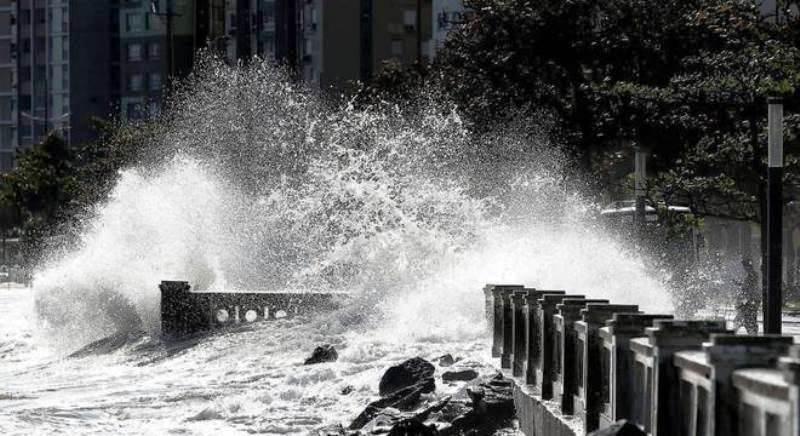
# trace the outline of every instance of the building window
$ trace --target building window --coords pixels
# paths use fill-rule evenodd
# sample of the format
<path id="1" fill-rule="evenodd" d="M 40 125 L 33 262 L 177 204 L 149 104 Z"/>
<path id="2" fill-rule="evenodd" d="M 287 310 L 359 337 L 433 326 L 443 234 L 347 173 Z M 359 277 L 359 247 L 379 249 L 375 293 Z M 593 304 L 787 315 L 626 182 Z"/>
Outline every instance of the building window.
<path id="1" fill-rule="evenodd" d="M 403 40 L 392 40 L 391 45 L 391 52 L 392 56 L 396 57 L 400 57 L 403 55 L 404 47 Z"/>
<path id="2" fill-rule="evenodd" d="M 0 156 L 0 169 L 4 172 L 10 171 L 14 169 L 14 156 L 15 156 L 13 152 L 3 152 Z M 8 145 L 7 148 L 12 148 L 12 145 Z M 5 141 L 5 139 L 2 140 Z M 5 143 L 4 146 L 5 148 Z"/>
<path id="3" fill-rule="evenodd" d="M 12 120 L 12 115 L 14 111 L 13 106 L 13 99 L 10 97 L 0 97 L 0 120 L 7 121 Z"/>
<path id="4" fill-rule="evenodd" d="M 142 60 L 142 48 L 141 44 L 136 43 L 132 43 L 127 45 L 127 57 L 128 61 L 138 61 Z"/>
<path id="5" fill-rule="evenodd" d="M 8 149 L 9 148 L 13 148 L 14 144 L 13 145 L 14 138 L 16 134 L 16 128 L 9 126 L 5 126 L 0 129 L 0 145 L 2 145 L 2 148 Z"/>
<path id="6" fill-rule="evenodd" d="M 128 80 L 128 91 L 138 92 L 142 90 L 143 86 L 143 78 L 142 74 L 133 74 L 129 75 Z"/>
<path id="7" fill-rule="evenodd" d="M 64 32 L 68 32 L 69 30 L 68 12 L 66 8 L 62 8 L 62 14 L 61 19 L 62 17 L 61 26 L 61 31 Z"/>
<path id="8" fill-rule="evenodd" d="M 157 42 L 153 42 L 148 45 L 148 58 L 151 60 L 156 60 L 160 58 L 160 44 Z"/>
<path id="9" fill-rule="evenodd" d="M 406 10 L 403 14 L 403 25 L 407 31 L 411 31 L 415 30 L 416 26 L 417 19 L 417 15 L 415 10 Z"/>
<path id="10" fill-rule="evenodd" d="M 151 91 L 160 91 L 161 89 L 161 75 L 158 73 L 151 73 L 149 77 L 149 86 Z"/>
<path id="11" fill-rule="evenodd" d="M 161 108 L 159 103 L 157 102 L 150 102 L 148 105 L 148 115 L 151 117 L 159 117 Z"/>
<path id="12" fill-rule="evenodd" d="M 128 120 L 134 120 L 141 119 L 141 105 L 138 103 L 128 103 L 126 108 L 127 116 Z"/>
<path id="13" fill-rule="evenodd" d="M 19 69 L 19 78 L 20 82 L 24 84 L 31 80 L 31 69 L 27 67 Z M 0 80 L 0 88 L 6 89 L 11 86 L 12 81 L 12 77 L 9 72 L 8 78 L 8 82 L 4 81 L 5 80 Z M 0 74 L 0 79 L 3 79 L 5 71 L 1 71 Z"/>
<path id="14" fill-rule="evenodd" d="M 143 24 L 142 15 L 138 14 L 131 13 L 126 15 L 126 30 L 129 32 L 137 32 L 143 30 Z"/>

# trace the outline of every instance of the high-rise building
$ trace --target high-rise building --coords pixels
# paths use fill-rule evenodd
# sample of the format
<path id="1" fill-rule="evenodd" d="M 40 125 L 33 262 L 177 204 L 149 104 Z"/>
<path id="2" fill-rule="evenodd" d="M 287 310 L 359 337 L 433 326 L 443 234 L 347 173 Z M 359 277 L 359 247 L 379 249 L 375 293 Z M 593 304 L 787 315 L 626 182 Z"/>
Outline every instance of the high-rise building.
<path id="1" fill-rule="evenodd" d="M 123 1 L 119 9 L 119 74 L 120 112 L 125 119 L 139 119 L 147 116 L 149 112 L 159 112 L 162 89 L 171 68 L 176 70 L 174 56 L 166 46 L 166 19 L 175 20 L 176 16 L 157 15 L 153 13 L 178 15 L 177 10 L 168 10 L 155 3 L 155 12 L 150 1 Z"/>
<path id="2" fill-rule="evenodd" d="M 225 0 L 123 0 L 119 7 L 120 77 L 120 112 L 125 119 L 138 119 L 160 113 L 163 90 L 169 77 L 182 77 L 191 71 L 197 51 L 206 48 L 217 48 L 225 44 Z"/>
<path id="3" fill-rule="evenodd" d="M 340 0 L 334 3 L 323 0 L 307 0 L 302 2 L 299 20 L 301 32 L 301 70 L 306 81 L 318 85 L 324 89 L 332 88 L 338 90 L 346 89 L 357 81 L 365 81 L 381 70 L 387 61 L 393 61 L 405 65 L 412 65 L 417 62 L 426 62 L 430 58 L 432 10 L 431 0 Z"/>
<path id="4" fill-rule="evenodd" d="M 18 125 L 18 96 L 16 84 L 17 80 L 17 52 L 16 48 L 18 40 L 17 35 L 17 11 L 16 4 L 9 0 L 0 0 L 0 170 L 6 171 L 12 167 L 13 163 L 14 151 L 18 141 L 17 133 Z"/>
<path id="5" fill-rule="evenodd" d="M 302 50 L 302 5 L 305 0 L 275 0 L 275 59 L 279 62 L 286 64 L 293 70 L 297 70 L 300 63 L 299 57 Z"/>
<path id="6" fill-rule="evenodd" d="M 39 141 L 48 131 L 57 131 L 68 140 L 79 141 L 92 136 L 91 118 L 107 116 L 117 95 L 113 87 L 114 75 L 113 67 L 116 1 L 99 2 L 90 0 L 0 0 L 0 171 L 8 171 L 12 166 L 16 149 L 25 148 Z"/>
<path id="7" fill-rule="evenodd" d="M 226 56 L 229 61 L 234 62 L 251 58 L 257 56 L 264 59 L 276 59 L 276 18 L 278 11 L 277 3 L 282 0 L 226 0 Z"/>
<path id="8" fill-rule="evenodd" d="M 405 65 L 411 65 L 418 62 L 423 63 L 428 62 L 431 52 L 432 24 L 432 7 L 431 0 L 397 0 L 389 1 L 373 0 L 372 37 L 372 72 L 379 72 L 386 61 L 393 61 Z"/>

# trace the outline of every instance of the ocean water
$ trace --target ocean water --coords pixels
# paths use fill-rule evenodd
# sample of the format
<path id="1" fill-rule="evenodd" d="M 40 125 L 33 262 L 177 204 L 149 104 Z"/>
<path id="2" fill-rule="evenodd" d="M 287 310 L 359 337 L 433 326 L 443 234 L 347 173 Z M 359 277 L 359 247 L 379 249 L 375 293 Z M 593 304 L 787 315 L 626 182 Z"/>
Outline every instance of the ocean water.
<path id="1" fill-rule="evenodd" d="M 582 191 L 580 177 L 569 171 L 569 161 L 548 138 L 545 126 L 510 126 L 490 135 L 473 136 L 454 108 L 437 98 L 423 96 L 405 106 L 354 107 L 350 104 L 332 105 L 286 80 L 280 71 L 265 63 L 231 68 L 209 59 L 174 97 L 173 107 L 150 131 L 148 158 L 121 171 L 113 192 L 79 224 L 80 242 L 53 253 L 36 271 L 32 288 L 0 288 L 0 434 L 234 434 L 238 433 L 303 434 L 324 425 L 350 422 L 377 394 L 377 384 L 386 367 L 416 355 L 430 359 L 449 353 L 485 373 L 492 372 L 481 287 L 486 283 L 512 282 L 637 304 L 647 311 L 671 312 L 669 293 L 643 262 L 602 231 L 596 221 L 597 209 Z M 176 342 L 161 341 L 158 284 L 163 280 L 187 280 L 198 290 L 307 289 L 350 292 L 352 300 L 340 310 L 308 317 L 255 324 Z M 301 364 L 315 346 L 330 342 L 339 350 L 339 361 L 306 367 Z M 436 396 L 460 388 L 439 382 Z M 87 350 L 85 345 L 104 338 L 112 338 Z"/>

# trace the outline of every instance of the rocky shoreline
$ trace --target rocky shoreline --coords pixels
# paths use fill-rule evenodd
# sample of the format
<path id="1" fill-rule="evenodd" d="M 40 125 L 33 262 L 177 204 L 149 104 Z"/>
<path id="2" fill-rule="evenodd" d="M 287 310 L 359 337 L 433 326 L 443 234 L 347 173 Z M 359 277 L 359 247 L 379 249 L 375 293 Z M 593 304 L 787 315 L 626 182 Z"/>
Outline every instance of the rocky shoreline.
<path id="1" fill-rule="evenodd" d="M 514 422 L 513 382 L 491 367 L 475 361 L 465 361 L 447 354 L 430 361 L 416 356 L 386 370 L 378 383 L 378 398 L 365 406 L 362 412 L 351 421 L 349 425 L 337 424 L 318 429 L 314 434 L 318 436 L 355 436 L 383 434 L 393 436 L 416 435 L 425 436 L 518 434 Z M 316 348 L 305 364 L 315 364 L 336 360 L 336 351 L 329 344 Z M 348 395 L 352 390 L 344 388 L 341 395 Z M 437 389 L 437 382 L 448 389 Z"/>

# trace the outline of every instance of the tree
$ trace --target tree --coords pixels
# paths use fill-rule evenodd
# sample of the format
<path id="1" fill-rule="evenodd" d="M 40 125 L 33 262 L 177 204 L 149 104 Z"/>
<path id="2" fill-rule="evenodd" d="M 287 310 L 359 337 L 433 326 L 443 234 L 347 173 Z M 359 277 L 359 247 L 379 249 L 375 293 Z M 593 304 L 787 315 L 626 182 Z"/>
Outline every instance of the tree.
<path id="1" fill-rule="evenodd" d="M 639 122 L 637 115 L 613 90 L 616 83 L 625 82 L 655 86 L 665 85 L 676 71 L 679 59 L 698 51 L 695 42 L 686 38 L 685 20 L 679 19 L 698 4 L 699 0 L 676 0 L 657 2 L 638 0 L 582 0 L 568 1 L 498 0 L 472 0 L 465 3 L 474 12 L 449 38 L 439 59 L 439 75 L 461 107 L 478 126 L 493 125 L 493 121 L 518 115 L 520 107 L 532 112 L 546 110 L 555 114 L 560 121 L 559 130 L 563 141 L 580 155 L 588 168 L 592 155 L 607 148 L 619 148 L 620 141 L 633 135 L 632 131 Z"/>
<path id="2" fill-rule="evenodd" d="M 46 137 L 42 143 L 34 146 L 28 151 L 17 151 L 17 167 L 12 171 L 2 176 L 2 185 L 0 185 L 0 201 L 5 207 L 15 211 L 20 220 L 21 227 L 29 246 L 29 250 L 36 251 L 47 233 L 63 216 L 68 206 L 76 197 L 78 186 L 74 161 L 75 154 L 61 137 L 51 134 Z"/>
<path id="3" fill-rule="evenodd" d="M 16 168 L 0 177 L 0 208 L 4 224 L 15 227 L 22 236 L 27 262 L 34 263 L 40 259 L 46 240 L 55 236 L 61 237 L 61 242 L 67 242 L 80 231 L 79 221 L 91 211 L 92 206 L 104 200 L 113 188 L 120 169 L 139 159 L 152 137 L 154 123 L 126 124 L 99 120 L 95 120 L 99 140 L 70 146 L 59 135 L 51 133 L 40 143 L 27 150 L 18 150 L 16 158 Z"/>
<path id="4" fill-rule="evenodd" d="M 659 152 L 668 146 L 680 151 L 658 174 L 652 184 L 655 196 L 669 203 L 686 203 L 697 216 L 714 216 L 762 223 L 766 212 L 767 137 L 766 133 L 767 97 L 784 96 L 789 114 L 785 121 L 786 139 L 785 203 L 791 202 L 798 194 L 798 155 L 800 124 L 796 99 L 800 90 L 800 51 L 797 47 L 800 24 L 796 17 L 786 15 L 779 21 L 763 16 L 755 2 L 715 0 L 706 2 L 684 18 L 686 33 L 698 42 L 699 51 L 681 58 L 680 68 L 664 86 L 653 87 L 629 82 L 615 84 L 611 93 L 626 99 L 632 111 L 639 112 L 641 129 L 651 132 L 671 132 L 664 137 L 675 143 L 642 140 L 655 144 L 654 151 Z M 765 254 L 766 228 L 762 225 L 762 258 Z"/>

